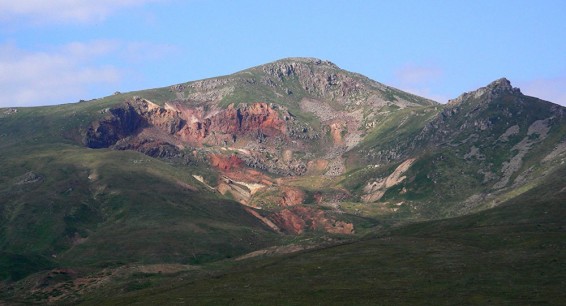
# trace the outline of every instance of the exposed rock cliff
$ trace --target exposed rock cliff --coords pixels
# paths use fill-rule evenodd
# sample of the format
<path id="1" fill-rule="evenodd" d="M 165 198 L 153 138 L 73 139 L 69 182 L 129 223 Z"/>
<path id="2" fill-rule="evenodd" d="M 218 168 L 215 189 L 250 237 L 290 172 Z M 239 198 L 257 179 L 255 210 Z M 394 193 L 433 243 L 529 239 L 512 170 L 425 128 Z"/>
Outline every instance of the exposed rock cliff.
<path id="1" fill-rule="evenodd" d="M 287 130 L 286 121 L 281 118 L 278 111 L 268 104 L 259 102 L 248 105 L 240 105 L 237 109 L 232 105 L 225 109 L 198 107 L 190 107 L 176 103 L 168 103 L 163 108 L 145 99 L 137 98 L 120 107 L 110 109 L 106 117 L 92 123 L 85 134 L 84 143 L 92 148 L 110 147 L 120 140 L 141 133 L 143 129 L 154 128 L 166 134 L 176 136 L 179 141 L 194 145 L 210 144 L 215 145 L 225 145 L 236 142 L 240 137 L 261 140 L 267 137 L 285 136 Z M 290 116 L 285 110 L 280 110 L 289 121 Z"/>

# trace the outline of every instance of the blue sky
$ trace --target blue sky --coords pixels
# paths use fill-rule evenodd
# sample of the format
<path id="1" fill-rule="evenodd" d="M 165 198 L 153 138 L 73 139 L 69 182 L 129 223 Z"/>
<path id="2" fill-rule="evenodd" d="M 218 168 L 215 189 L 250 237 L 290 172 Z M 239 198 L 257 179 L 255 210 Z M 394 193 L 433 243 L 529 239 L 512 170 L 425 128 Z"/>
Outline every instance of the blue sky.
<path id="1" fill-rule="evenodd" d="M 566 0 L 515 1 L 302 1 L 118 0 L 0 0 L 0 106 L 28 106 L 66 103 L 103 97 L 118 91 L 122 92 L 163 86 L 227 74 L 282 58 L 301 56 L 330 60 L 342 68 L 363 74 L 377 81 L 442 102 L 487 84 L 501 77 L 508 77 L 514 86 L 522 88 L 523 93 L 566 105 Z"/>

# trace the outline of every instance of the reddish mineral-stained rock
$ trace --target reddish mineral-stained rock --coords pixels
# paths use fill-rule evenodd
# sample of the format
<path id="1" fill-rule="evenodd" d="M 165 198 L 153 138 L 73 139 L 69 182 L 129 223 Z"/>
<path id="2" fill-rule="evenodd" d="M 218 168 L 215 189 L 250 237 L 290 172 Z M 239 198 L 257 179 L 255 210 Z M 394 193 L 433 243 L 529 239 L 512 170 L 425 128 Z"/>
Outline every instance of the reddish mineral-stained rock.
<path id="1" fill-rule="evenodd" d="M 283 206 L 293 206 L 304 203 L 305 194 L 302 190 L 298 188 L 288 187 L 282 187 L 283 196 L 282 197 L 280 203 Z"/>
<path id="2" fill-rule="evenodd" d="M 177 136 L 181 141 L 198 146 L 205 144 L 220 145 L 236 142 L 239 138 L 249 138 L 268 137 L 280 135 L 285 137 L 287 130 L 286 121 L 280 118 L 279 113 L 268 104 L 263 102 L 259 102 L 248 105 L 244 104 L 236 108 L 232 105 L 225 109 L 213 108 L 209 109 L 199 106 L 191 107 L 177 103 L 167 104 L 163 107 L 144 99 L 136 98 L 120 107 L 109 110 L 109 114 L 103 119 L 93 122 L 86 132 L 84 141 L 87 146 L 97 148 L 111 146 L 121 139 L 134 135 L 146 128 L 155 128 L 171 135 Z"/>
<path id="3" fill-rule="evenodd" d="M 271 215 L 270 218 L 280 229 L 288 233 L 295 234 L 300 234 L 307 230 L 323 231 L 335 234 L 354 234 L 354 228 L 353 224 L 347 222 L 336 220 L 326 214 L 324 211 L 309 207 L 303 206 L 295 206 L 293 207 L 284 209 Z"/>
<path id="4" fill-rule="evenodd" d="M 305 231 L 306 225 L 305 220 L 295 213 L 289 209 L 285 209 L 281 211 L 270 216 L 271 220 L 281 229 L 288 233 L 295 234 L 301 234 Z"/>
<path id="5" fill-rule="evenodd" d="M 215 154 L 210 154 L 209 157 L 210 164 L 214 167 L 217 168 L 222 171 L 228 171 L 240 168 L 242 166 L 243 162 L 238 156 L 234 155 L 226 156 L 227 155 Z"/>

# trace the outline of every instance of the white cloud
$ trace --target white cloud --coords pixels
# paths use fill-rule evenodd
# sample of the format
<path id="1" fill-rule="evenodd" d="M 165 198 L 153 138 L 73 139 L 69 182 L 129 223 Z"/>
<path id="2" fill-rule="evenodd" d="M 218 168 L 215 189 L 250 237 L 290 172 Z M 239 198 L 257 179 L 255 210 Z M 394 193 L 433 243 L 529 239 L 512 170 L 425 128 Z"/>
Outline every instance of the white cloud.
<path id="1" fill-rule="evenodd" d="M 120 79 L 120 70 L 115 67 L 107 65 L 98 65 L 92 60 L 113 50 L 111 42 L 94 42 L 92 43 L 73 43 L 49 52 L 27 52 L 12 45 L 0 45 L 0 101 L 0 107 L 11 106 L 23 106 L 42 105 L 69 102 L 73 99 L 88 92 L 88 88 L 102 84 L 108 85 L 117 84 Z"/>
<path id="2" fill-rule="evenodd" d="M 29 51 L 23 50 L 12 44 L 0 44 L 0 107 L 11 106 L 31 106 L 66 103 L 106 95 L 118 89 L 124 80 L 124 75 L 137 76 L 142 76 L 143 72 L 139 70 L 143 68 L 146 61 L 164 58 L 176 52 L 177 48 L 172 45 L 162 45 L 145 42 L 124 42 L 113 40 L 101 40 L 88 42 L 74 42 L 61 46 L 52 47 L 39 51 Z"/>
<path id="3" fill-rule="evenodd" d="M 395 75 L 400 83 L 409 84 L 425 84 L 430 83 L 436 80 L 442 76 L 442 70 L 436 67 L 428 66 L 406 65 L 396 71 Z"/>
<path id="4" fill-rule="evenodd" d="M 440 102 L 444 103 L 448 101 L 448 99 L 445 95 L 434 93 L 433 86 L 441 79 L 443 72 L 440 68 L 430 65 L 415 65 L 409 64 L 402 67 L 395 72 L 395 79 L 394 83 L 396 87 L 405 91 L 431 99 Z"/>
<path id="5" fill-rule="evenodd" d="M 545 78 L 526 81 L 522 82 L 518 82 L 518 86 L 525 95 L 533 96 L 538 98 L 562 105 L 562 106 L 566 106 L 566 75 L 565 77 Z"/>
<path id="6" fill-rule="evenodd" d="M 23 17 L 35 22 L 84 22 L 99 21 L 104 19 L 115 11 L 125 8 L 142 5 L 149 2 L 155 2 L 159 0 L 0 0 L 0 20 L 10 20 Z"/>

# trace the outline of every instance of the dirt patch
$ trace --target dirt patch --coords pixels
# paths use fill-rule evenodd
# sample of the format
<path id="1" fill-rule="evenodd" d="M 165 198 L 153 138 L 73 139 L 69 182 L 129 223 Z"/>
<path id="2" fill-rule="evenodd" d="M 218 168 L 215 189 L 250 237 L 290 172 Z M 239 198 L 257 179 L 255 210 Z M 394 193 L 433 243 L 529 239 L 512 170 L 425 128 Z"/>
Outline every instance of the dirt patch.
<path id="1" fill-rule="evenodd" d="M 196 180 L 200 182 L 204 185 L 210 189 L 215 190 L 215 188 L 211 186 L 206 182 L 202 176 L 198 175 L 192 175 Z"/>
<path id="2" fill-rule="evenodd" d="M 402 182 L 406 177 L 402 175 L 409 169 L 416 159 L 412 158 L 408 159 L 399 165 L 394 171 L 391 175 L 389 175 L 385 181 L 385 188 L 389 188 Z"/>
<path id="3" fill-rule="evenodd" d="M 327 168 L 327 172 L 323 175 L 328 176 L 338 176 L 344 173 L 345 169 L 345 165 L 343 159 L 340 157 L 335 157 L 329 162 Z"/>
<path id="4" fill-rule="evenodd" d="M 226 156 L 221 154 L 210 154 L 209 157 L 210 164 L 214 167 L 222 171 L 230 171 L 232 170 L 241 168 L 243 164 L 244 163 L 242 159 L 235 155 Z"/>
<path id="5" fill-rule="evenodd" d="M 470 149 L 470 150 L 471 151 L 464 155 L 464 159 L 470 159 L 474 158 L 479 160 L 483 160 L 485 159 L 485 155 L 481 154 L 480 149 L 474 146 L 473 145 Z"/>
<path id="6" fill-rule="evenodd" d="M 293 152 L 294 151 L 286 149 L 288 150 L 284 150 L 282 154 L 282 157 L 285 162 L 291 162 L 293 159 Z"/>
<path id="7" fill-rule="evenodd" d="M 330 133 L 332 138 L 335 145 L 341 145 L 344 143 L 342 135 L 346 133 L 347 131 L 345 123 L 341 122 L 334 122 L 329 125 L 330 129 Z"/>
<path id="8" fill-rule="evenodd" d="M 326 170 L 329 164 L 328 160 L 322 159 L 316 159 L 318 160 L 313 160 L 308 162 L 307 165 L 307 173 L 312 174 L 320 174 Z"/>
<path id="9" fill-rule="evenodd" d="M 319 117 L 321 121 L 325 121 L 333 119 L 337 117 L 337 111 L 332 108 L 326 103 L 317 100 L 305 98 L 301 100 L 300 105 L 301 110 L 303 111 L 312 113 Z"/>
<path id="10" fill-rule="evenodd" d="M 317 246 L 315 245 L 304 245 L 290 244 L 292 245 L 280 246 L 276 246 L 256 251 L 246 254 L 235 259 L 237 261 L 245 260 L 246 259 L 260 256 L 269 255 L 286 254 L 293 253 L 314 248 Z"/>
<path id="11" fill-rule="evenodd" d="M 534 122 L 529 126 L 527 134 L 529 136 L 535 134 L 539 134 L 540 140 L 545 139 L 550 129 L 550 125 L 549 125 L 551 118 L 549 118 L 542 120 L 538 120 Z"/>

